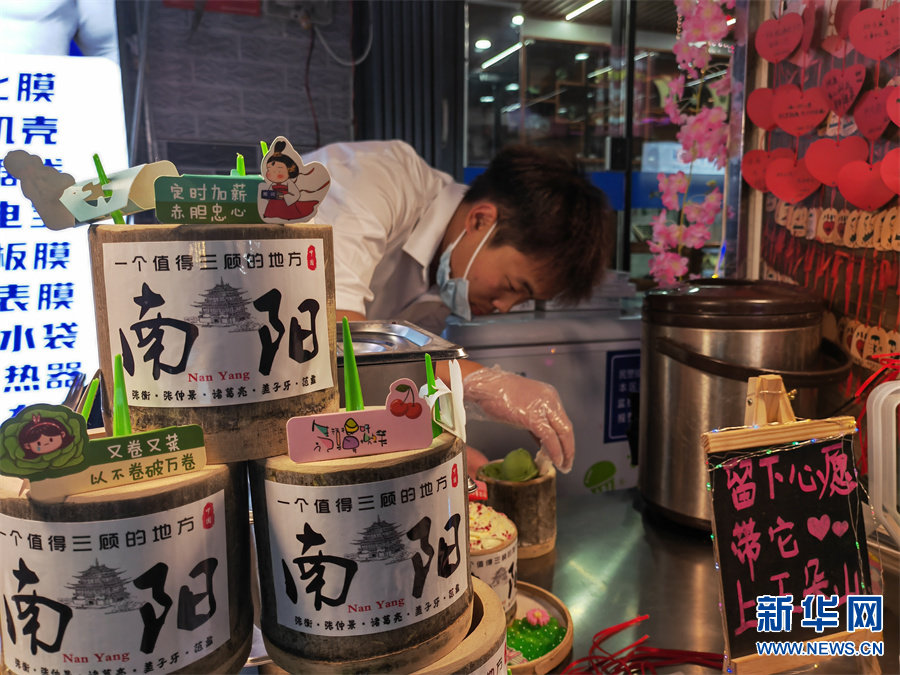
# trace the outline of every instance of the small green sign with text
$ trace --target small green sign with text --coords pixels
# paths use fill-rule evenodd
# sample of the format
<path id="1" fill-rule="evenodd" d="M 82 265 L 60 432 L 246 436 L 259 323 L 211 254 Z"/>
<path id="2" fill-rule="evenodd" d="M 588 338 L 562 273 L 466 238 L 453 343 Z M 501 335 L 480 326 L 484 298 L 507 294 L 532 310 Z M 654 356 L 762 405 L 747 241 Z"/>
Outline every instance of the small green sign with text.
<path id="1" fill-rule="evenodd" d="M 187 174 L 182 176 L 166 176 L 158 178 L 154 183 L 157 220 L 162 223 L 187 224 L 257 224 L 261 222 L 257 202 L 259 189 L 262 179 L 259 175 L 245 176 L 193 175 Z"/>

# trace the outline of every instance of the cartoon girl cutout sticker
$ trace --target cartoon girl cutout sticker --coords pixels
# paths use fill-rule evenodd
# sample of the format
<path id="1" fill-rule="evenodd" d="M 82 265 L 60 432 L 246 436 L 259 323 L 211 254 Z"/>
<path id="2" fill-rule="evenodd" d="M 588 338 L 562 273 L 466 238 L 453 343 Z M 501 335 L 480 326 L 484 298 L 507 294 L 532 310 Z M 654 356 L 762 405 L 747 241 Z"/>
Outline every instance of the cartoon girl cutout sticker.
<path id="1" fill-rule="evenodd" d="M 0 424 L 0 474 L 39 479 L 44 477 L 45 471 L 53 471 L 80 465 L 85 459 L 84 451 L 87 445 L 87 435 L 86 424 L 82 416 L 63 406 L 38 404 L 23 409 L 15 416 Z"/>
<path id="2" fill-rule="evenodd" d="M 26 459 L 35 459 L 41 455 L 45 455 L 66 447 L 71 444 L 74 438 L 61 421 L 51 418 L 42 419 L 39 413 L 34 413 L 32 417 L 32 421 L 24 426 L 18 434 L 19 445 L 24 451 Z"/>
<path id="3" fill-rule="evenodd" d="M 264 179 L 260 186 L 257 204 L 260 216 L 266 222 L 304 222 L 314 217 L 319 204 L 326 194 L 330 185 L 330 176 L 325 166 L 317 162 L 305 164 L 287 139 L 279 135 L 275 140 L 261 163 L 261 173 Z"/>

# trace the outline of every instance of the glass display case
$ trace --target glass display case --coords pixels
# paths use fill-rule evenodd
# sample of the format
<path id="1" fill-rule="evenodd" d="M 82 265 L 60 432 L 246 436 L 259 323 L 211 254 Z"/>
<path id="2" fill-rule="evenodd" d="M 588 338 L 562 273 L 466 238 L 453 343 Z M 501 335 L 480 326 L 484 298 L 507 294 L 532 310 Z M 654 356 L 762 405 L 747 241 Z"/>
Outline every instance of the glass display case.
<path id="1" fill-rule="evenodd" d="M 611 10 L 587 13 L 570 22 L 533 2 L 507 5 L 468 3 L 468 22 L 465 180 L 478 174 L 500 148 L 512 141 L 553 148 L 578 158 L 596 184 L 606 192 L 619 219 L 619 268 L 631 271 L 632 278 L 641 285 L 650 283 L 648 272 L 651 220 L 662 208 L 658 190 L 658 173 L 691 172 L 691 195 L 705 194 L 714 183 L 725 192 L 725 171 L 704 160 L 688 165 L 679 161 L 678 126 L 671 123 L 663 108 L 671 81 L 680 75 L 672 49 L 678 28 L 674 2 L 634 3 L 635 40 L 630 55 L 633 65 L 632 86 L 628 87 L 627 48 L 615 44 Z M 712 62 L 702 78 L 686 82 L 685 100 L 701 92 L 704 105 L 713 94 L 703 85 L 723 75 L 731 57 L 732 46 L 724 44 L 714 48 Z M 706 276 L 714 274 L 722 242 L 722 218 L 718 219 L 708 246 L 691 257 L 692 272 Z M 625 203 L 625 171 L 630 171 L 630 199 Z M 631 109 L 630 129 L 625 121 Z M 716 101 L 727 108 L 729 101 Z"/>

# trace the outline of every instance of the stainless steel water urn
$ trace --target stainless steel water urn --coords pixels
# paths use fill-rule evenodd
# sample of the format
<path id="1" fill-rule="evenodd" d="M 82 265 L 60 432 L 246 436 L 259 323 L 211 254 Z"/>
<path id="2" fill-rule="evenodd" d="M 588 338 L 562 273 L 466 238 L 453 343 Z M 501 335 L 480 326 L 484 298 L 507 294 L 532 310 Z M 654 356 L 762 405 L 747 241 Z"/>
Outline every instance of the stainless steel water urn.
<path id="1" fill-rule="evenodd" d="M 841 381 L 849 370 L 849 361 L 836 345 L 821 341 L 824 302 L 795 286 L 764 281 L 702 280 L 672 289 L 651 291 L 645 296 L 642 314 L 641 388 L 639 412 L 639 490 L 649 506 L 676 521 L 708 530 L 712 512 L 706 495 L 707 473 L 699 435 L 714 429 L 742 425 L 748 378 L 769 372 L 781 375 L 788 389 L 798 388 L 793 407 L 799 417 L 815 417 L 816 387 Z"/>

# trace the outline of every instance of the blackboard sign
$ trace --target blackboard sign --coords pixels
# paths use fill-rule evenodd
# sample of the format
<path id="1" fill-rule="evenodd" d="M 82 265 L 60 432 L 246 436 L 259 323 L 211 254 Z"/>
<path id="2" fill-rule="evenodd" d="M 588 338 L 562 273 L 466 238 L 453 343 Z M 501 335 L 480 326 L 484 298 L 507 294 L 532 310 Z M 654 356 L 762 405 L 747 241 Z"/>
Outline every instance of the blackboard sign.
<path id="1" fill-rule="evenodd" d="M 713 452 L 707 455 L 713 505 L 715 541 L 722 588 L 723 615 L 730 660 L 757 654 L 757 640 L 795 641 L 816 639 L 845 631 L 845 596 L 871 593 L 864 520 L 867 509 L 853 460 L 850 434 L 817 440 L 794 441 L 777 445 Z M 757 596 L 779 596 L 792 595 L 791 632 L 757 632 Z M 839 596 L 840 623 L 817 632 L 815 626 L 801 626 L 804 612 L 801 602 L 808 595 Z M 792 424 L 776 425 L 788 429 Z"/>

